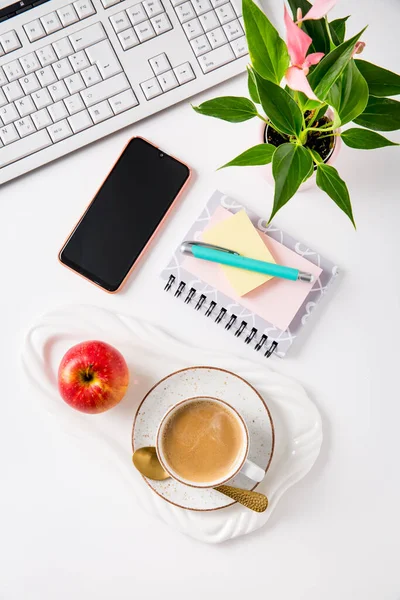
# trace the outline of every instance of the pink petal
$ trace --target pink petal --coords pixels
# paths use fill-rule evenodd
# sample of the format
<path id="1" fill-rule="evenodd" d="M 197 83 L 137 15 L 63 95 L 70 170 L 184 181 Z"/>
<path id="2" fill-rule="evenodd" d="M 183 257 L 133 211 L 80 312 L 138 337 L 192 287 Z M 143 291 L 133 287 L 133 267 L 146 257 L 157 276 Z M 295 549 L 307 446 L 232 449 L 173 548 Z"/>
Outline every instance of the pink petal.
<path id="1" fill-rule="evenodd" d="M 324 53 L 318 52 L 319 53 L 314 53 L 307 55 L 303 64 L 303 68 L 307 69 L 312 65 L 314 65 L 320 62 L 320 60 L 324 57 Z"/>
<path id="2" fill-rule="evenodd" d="M 303 18 L 302 20 L 310 20 L 308 19 L 316 20 L 320 19 L 326 15 L 335 5 L 337 0 L 315 0 L 312 7 L 309 11 Z"/>
<path id="3" fill-rule="evenodd" d="M 362 41 L 358 41 L 355 45 L 355 46 L 352 53 L 352 57 L 357 54 L 361 54 L 363 51 L 366 45 L 366 43 Z"/>
<path id="4" fill-rule="evenodd" d="M 296 25 L 290 16 L 285 5 L 284 12 L 284 18 L 287 34 L 287 45 L 292 64 L 302 66 L 306 56 L 308 49 L 312 42 L 311 36 L 309 36 Z"/>
<path id="5" fill-rule="evenodd" d="M 295 66 L 291 66 L 286 72 L 285 76 L 289 87 L 294 90 L 303 92 L 307 97 L 314 100 L 318 100 L 313 91 L 306 77 L 305 73 L 302 69 Z"/>

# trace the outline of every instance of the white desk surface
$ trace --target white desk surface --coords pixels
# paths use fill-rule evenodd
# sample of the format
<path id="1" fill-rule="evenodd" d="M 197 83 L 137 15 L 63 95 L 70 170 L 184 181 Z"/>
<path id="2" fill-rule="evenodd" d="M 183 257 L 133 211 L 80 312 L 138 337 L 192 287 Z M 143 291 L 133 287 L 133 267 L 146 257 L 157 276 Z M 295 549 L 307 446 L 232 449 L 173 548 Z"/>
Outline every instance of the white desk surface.
<path id="1" fill-rule="evenodd" d="M 112 464 L 99 464 L 92 448 L 83 449 L 41 417 L 21 381 L 20 350 L 26 329 L 37 315 L 66 303 L 91 303 L 161 322 L 181 338 L 196 338 L 204 345 L 232 351 L 232 339 L 174 300 L 166 301 L 157 275 L 214 188 L 227 192 L 268 216 L 273 192 L 264 179 L 262 170 L 240 169 L 215 172 L 215 168 L 258 141 L 258 121 L 234 125 L 196 115 L 186 102 L 2 187 L 0 252 L 2 272 L 0 350 L 2 410 L 0 417 L 1 490 L 0 495 L 0 599 L 5 600 L 85 600 L 228 597 L 232 600 L 257 595 L 277 600 L 392 600 L 400 599 L 399 560 L 400 552 L 399 517 L 400 495 L 398 430 L 400 419 L 399 384 L 400 288 L 398 270 L 400 209 L 398 148 L 359 152 L 343 147 L 337 166 L 350 189 L 358 230 L 356 234 L 345 216 L 317 189 L 297 195 L 277 217 L 276 223 L 334 259 L 342 268 L 341 280 L 287 360 L 271 359 L 267 365 L 300 380 L 322 412 L 325 439 L 320 457 L 310 474 L 285 495 L 264 530 L 219 546 L 207 546 L 186 537 L 138 510 Z M 192 165 L 195 175 L 190 189 L 142 265 L 122 293 L 111 297 L 57 264 L 57 251 L 129 137 L 139 134 Z M 354 14 L 349 25 L 353 33 L 367 23 L 365 59 L 395 70 L 398 66 L 400 7 L 398 0 L 369 0 L 341 2 L 334 15 Z M 246 91 L 244 75 L 194 99 L 195 104 L 218 95 L 243 95 Z M 254 358 L 254 353 L 237 342 L 233 350 Z M 370 334 L 369 318 L 379 323 L 379 333 Z M 387 134 L 400 142 L 399 134 Z"/>

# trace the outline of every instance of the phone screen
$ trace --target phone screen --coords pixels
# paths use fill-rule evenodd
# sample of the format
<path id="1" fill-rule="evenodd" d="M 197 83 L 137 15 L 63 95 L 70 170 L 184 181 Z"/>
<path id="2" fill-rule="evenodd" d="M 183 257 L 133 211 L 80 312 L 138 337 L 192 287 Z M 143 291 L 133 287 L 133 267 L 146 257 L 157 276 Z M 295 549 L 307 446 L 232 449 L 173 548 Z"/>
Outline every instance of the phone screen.
<path id="1" fill-rule="evenodd" d="M 141 138 L 136 137 L 131 140 L 63 248 L 60 253 L 61 262 L 111 292 L 117 291 L 190 175 L 189 168 Z"/>

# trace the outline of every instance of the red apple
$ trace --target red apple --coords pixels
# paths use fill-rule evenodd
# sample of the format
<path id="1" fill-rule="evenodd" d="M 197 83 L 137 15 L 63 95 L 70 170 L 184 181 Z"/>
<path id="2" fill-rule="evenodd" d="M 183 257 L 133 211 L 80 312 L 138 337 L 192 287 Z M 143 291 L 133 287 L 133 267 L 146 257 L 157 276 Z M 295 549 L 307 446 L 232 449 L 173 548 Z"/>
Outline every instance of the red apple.
<path id="1" fill-rule="evenodd" d="M 93 414 L 103 412 L 118 404 L 125 394 L 129 381 L 129 371 L 125 359 L 119 351 L 109 344 L 99 341 L 87 341 L 76 345 L 69 349 L 61 361 L 58 373 L 58 385 L 61 396 L 70 406 L 80 411 Z"/>

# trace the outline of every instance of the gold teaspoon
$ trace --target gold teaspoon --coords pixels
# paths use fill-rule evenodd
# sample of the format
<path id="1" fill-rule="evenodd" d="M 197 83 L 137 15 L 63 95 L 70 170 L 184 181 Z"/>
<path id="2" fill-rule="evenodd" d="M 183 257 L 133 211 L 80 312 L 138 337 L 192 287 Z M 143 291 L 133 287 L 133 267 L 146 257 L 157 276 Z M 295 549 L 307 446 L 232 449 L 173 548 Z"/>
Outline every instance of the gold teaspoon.
<path id="1" fill-rule="evenodd" d="M 150 479 L 157 480 L 164 480 L 171 477 L 163 468 L 158 459 L 155 447 L 150 446 L 141 448 L 135 451 L 132 458 L 133 464 L 141 474 Z M 214 489 L 250 509 L 256 512 L 264 512 L 268 506 L 268 498 L 264 495 L 254 491 L 246 490 L 226 485 L 221 485 L 214 488 Z"/>

